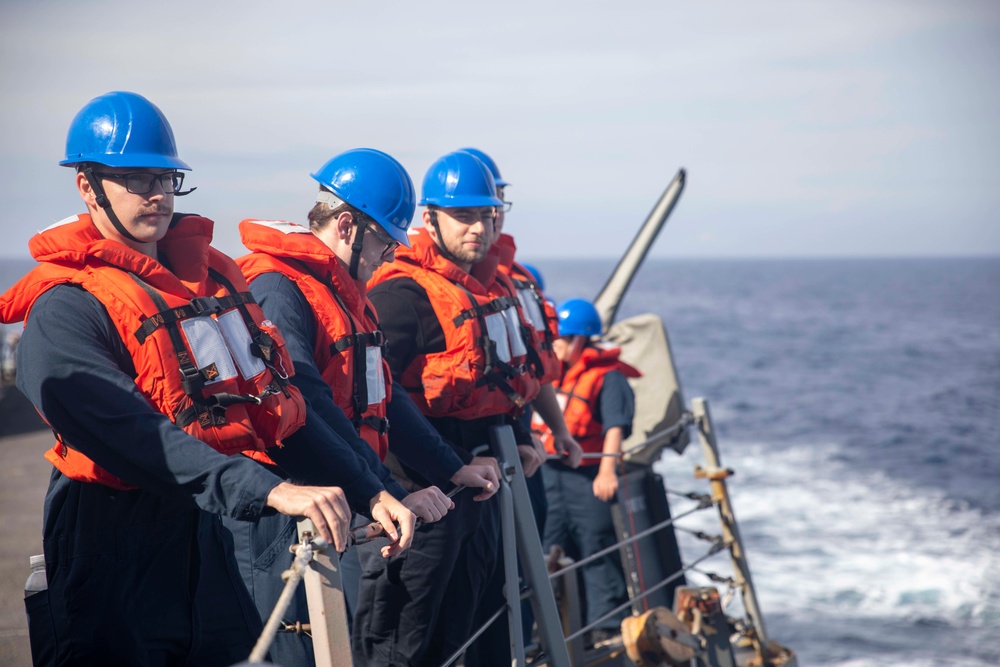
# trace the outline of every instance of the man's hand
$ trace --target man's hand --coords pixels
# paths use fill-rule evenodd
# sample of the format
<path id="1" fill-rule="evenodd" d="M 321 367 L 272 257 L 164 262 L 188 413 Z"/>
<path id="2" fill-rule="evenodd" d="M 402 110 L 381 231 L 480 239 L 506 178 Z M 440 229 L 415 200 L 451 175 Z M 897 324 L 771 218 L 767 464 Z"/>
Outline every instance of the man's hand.
<path id="1" fill-rule="evenodd" d="M 558 454 L 562 454 L 565 458 L 560 462 L 572 468 L 578 468 L 582 459 L 583 452 L 581 447 L 567 430 L 557 435 L 553 433 L 553 445 L 555 450 Z"/>
<path id="2" fill-rule="evenodd" d="M 472 460 L 469 465 L 474 466 L 486 466 L 492 469 L 493 472 L 498 483 L 501 478 L 500 468 L 496 458 L 491 456 L 475 456 Z"/>
<path id="3" fill-rule="evenodd" d="M 517 449 L 522 465 L 525 477 L 530 477 L 534 475 L 545 460 L 543 456 L 540 456 L 534 444 L 530 445 L 517 444 Z"/>
<path id="4" fill-rule="evenodd" d="M 592 486 L 595 497 L 607 503 L 614 498 L 619 485 L 618 478 L 613 468 L 607 468 L 602 464 L 598 474 L 595 478 Z"/>
<path id="5" fill-rule="evenodd" d="M 372 518 L 380 524 L 391 543 L 381 549 L 382 556 L 386 558 L 401 552 L 411 545 L 416 517 L 399 501 L 386 491 L 381 491 L 370 500 L 370 509 Z M 399 533 L 394 524 L 399 523 Z"/>
<path id="6" fill-rule="evenodd" d="M 499 489 L 498 469 L 495 459 L 491 459 L 494 465 L 466 465 L 460 468 L 449 480 L 457 486 L 465 486 L 471 488 L 482 488 L 482 492 L 473 498 L 477 501 L 483 501 L 493 496 Z"/>
<path id="7" fill-rule="evenodd" d="M 290 516 L 304 516 L 311 520 L 322 538 L 333 545 L 338 552 L 346 550 L 351 520 L 351 512 L 342 489 L 338 487 L 299 486 L 288 482 L 282 482 L 273 488 L 267 496 L 266 505 L 281 513 Z"/>
<path id="8" fill-rule="evenodd" d="M 402 504 L 422 521 L 426 523 L 432 523 L 438 521 L 446 515 L 449 510 L 454 508 L 454 502 L 435 485 L 409 494 L 402 500 Z"/>

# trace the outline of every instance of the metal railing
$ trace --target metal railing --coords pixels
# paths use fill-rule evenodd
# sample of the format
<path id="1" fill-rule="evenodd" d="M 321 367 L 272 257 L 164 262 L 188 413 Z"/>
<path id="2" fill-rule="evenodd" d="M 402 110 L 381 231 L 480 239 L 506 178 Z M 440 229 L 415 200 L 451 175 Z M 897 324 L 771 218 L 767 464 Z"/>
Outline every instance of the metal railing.
<path id="1" fill-rule="evenodd" d="M 688 426 L 697 424 L 707 468 L 697 467 L 695 476 L 708 479 L 712 494 L 667 492 L 696 501 L 694 507 L 632 535 L 610 546 L 551 573 L 546 569 L 513 436 L 508 427 L 494 427 L 492 435 L 502 474 L 500 493 L 502 541 L 507 602 L 489 617 L 440 667 L 449 667 L 506 612 L 510 623 L 510 644 L 513 665 L 527 665 L 520 623 L 520 599 L 527 598 L 534 604 L 540 643 L 529 647 L 539 651 L 531 665 L 571 666 L 567 647 L 604 622 L 693 570 L 701 572 L 696 566 L 725 549 L 729 550 L 735 574 L 732 578 L 712 577 L 741 592 L 748 618 L 749 635 L 759 655 L 769 656 L 769 643 L 724 479 L 733 471 L 721 468 L 707 401 L 695 398 L 692 412 L 685 412 L 674 425 L 655 434 L 628 452 L 632 453 L 666 442 Z M 552 583 L 607 555 L 671 527 L 683 530 L 712 544 L 708 551 L 585 626 L 564 635 L 555 603 Z M 297 586 L 315 553 L 327 546 L 312 540 L 299 545 L 283 592 L 250 659 L 254 663 L 263 659 Z M 720 537 L 674 525 L 677 521 L 711 507 L 718 509 L 723 532 Z M 527 585 L 526 591 L 522 592 L 517 575 L 517 555 L 519 554 Z M 317 664 L 351 664 L 349 652 L 345 663 L 320 662 L 321 643 L 313 643 L 317 653 Z"/>

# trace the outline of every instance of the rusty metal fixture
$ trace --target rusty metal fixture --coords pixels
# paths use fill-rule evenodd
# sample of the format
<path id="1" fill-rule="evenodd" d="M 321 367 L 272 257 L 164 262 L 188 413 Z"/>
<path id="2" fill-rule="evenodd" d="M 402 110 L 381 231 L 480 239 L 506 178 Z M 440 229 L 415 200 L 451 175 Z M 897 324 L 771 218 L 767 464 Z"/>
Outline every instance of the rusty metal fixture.
<path id="1" fill-rule="evenodd" d="M 621 633 L 627 656 L 639 667 L 651 667 L 663 665 L 686 666 L 701 650 L 701 641 L 689 632 L 687 627 L 669 610 L 663 607 L 656 607 L 641 615 L 628 617 L 621 622 Z"/>

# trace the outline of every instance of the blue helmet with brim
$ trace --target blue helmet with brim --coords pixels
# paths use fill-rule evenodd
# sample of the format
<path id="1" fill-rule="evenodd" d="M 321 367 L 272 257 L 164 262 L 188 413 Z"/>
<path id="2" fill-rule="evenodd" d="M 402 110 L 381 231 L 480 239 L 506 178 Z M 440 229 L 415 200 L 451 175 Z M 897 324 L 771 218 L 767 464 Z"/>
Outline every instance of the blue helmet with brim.
<path id="1" fill-rule="evenodd" d="M 171 127 L 163 114 L 153 103 L 137 93 L 117 91 L 94 98 L 77 113 L 69 128 L 66 144 L 66 157 L 58 164 L 71 167 L 83 163 L 95 163 L 118 168 L 157 168 L 187 170 L 191 169 L 186 163 L 178 158 L 176 145 Z"/>

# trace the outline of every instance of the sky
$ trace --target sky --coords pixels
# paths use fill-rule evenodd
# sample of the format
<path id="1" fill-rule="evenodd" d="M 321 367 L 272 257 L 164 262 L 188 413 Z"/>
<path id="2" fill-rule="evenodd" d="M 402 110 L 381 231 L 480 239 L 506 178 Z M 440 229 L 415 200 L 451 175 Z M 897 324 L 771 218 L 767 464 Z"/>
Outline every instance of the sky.
<path id="1" fill-rule="evenodd" d="M 216 219 L 215 245 L 229 254 L 242 254 L 235 225 L 245 217 L 304 221 L 317 189 L 309 174 L 342 150 L 364 146 L 382 149 L 402 161 L 419 189 L 426 169 L 439 155 L 464 146 L 478 146 L 498 162 L 514 206 L 505 223 L 525 258 L 618 257 L 678 168 L 687 169 L 687 189 L 652 252 L 652 257 L 1000 256 L 1000 3 L 983 1 L 693 2 L 397 2 L 127 2 L 0 1 L 0 203 L 0 257 L 26 257 L 30 234 L 82 209 L 70 170 L 60 167 L 69 122 L 88 100 L 112 90 L 138 91 L 160 107 L 172 124 L 181 157 L 194 168 L 185 183 L 199 188 L 176 207 Z"/>

